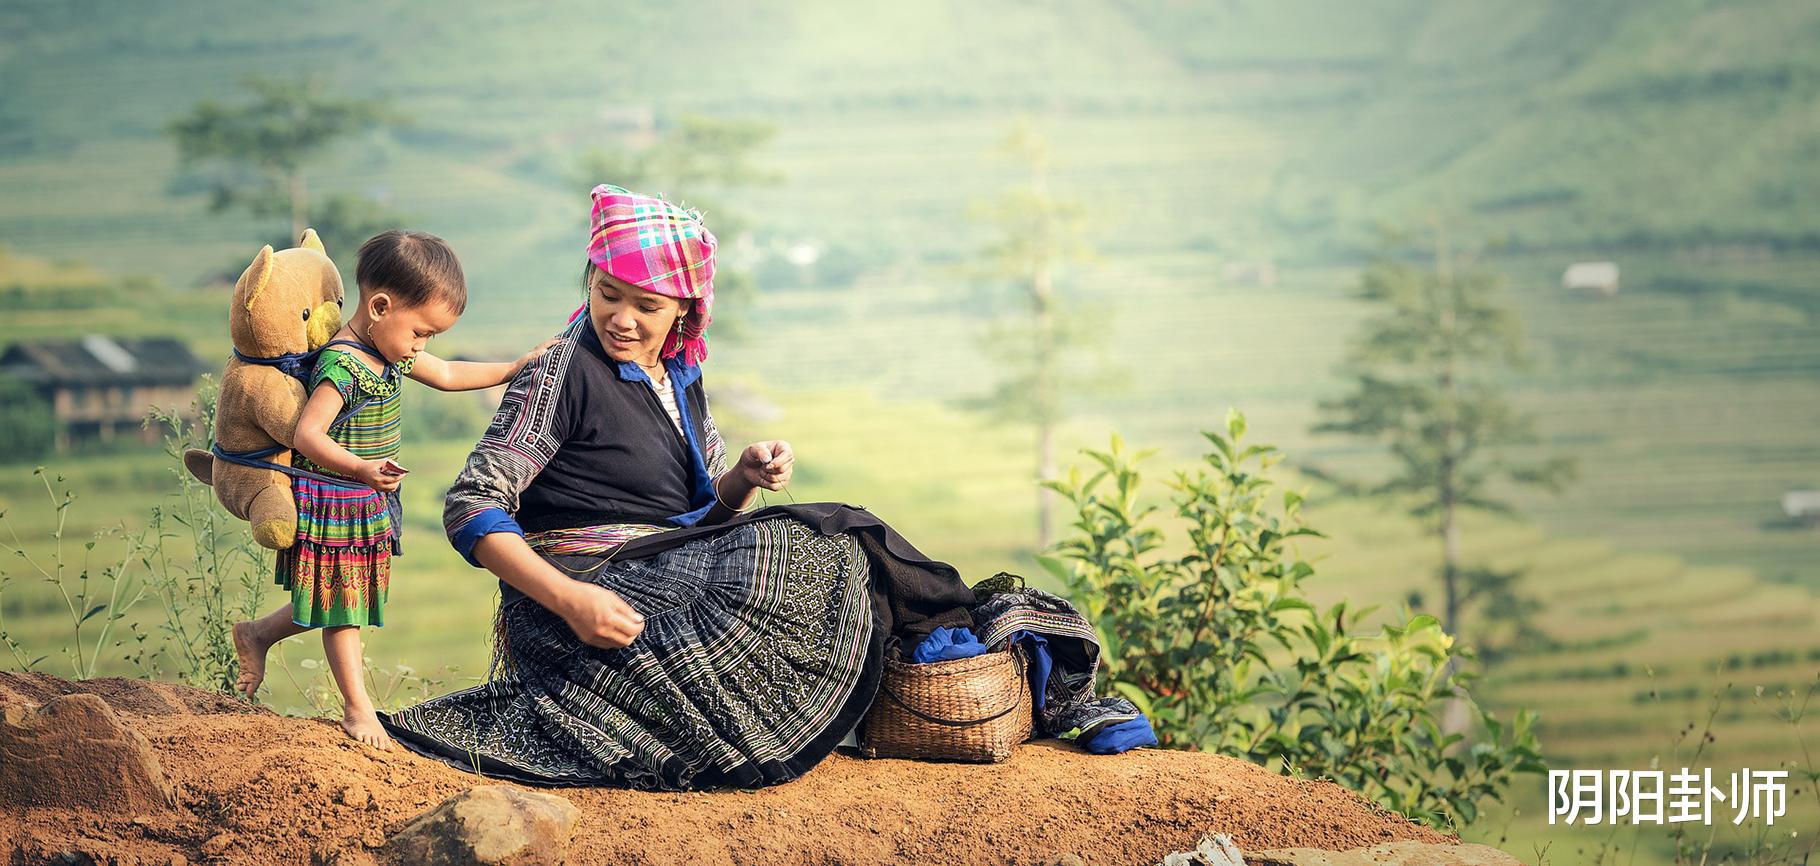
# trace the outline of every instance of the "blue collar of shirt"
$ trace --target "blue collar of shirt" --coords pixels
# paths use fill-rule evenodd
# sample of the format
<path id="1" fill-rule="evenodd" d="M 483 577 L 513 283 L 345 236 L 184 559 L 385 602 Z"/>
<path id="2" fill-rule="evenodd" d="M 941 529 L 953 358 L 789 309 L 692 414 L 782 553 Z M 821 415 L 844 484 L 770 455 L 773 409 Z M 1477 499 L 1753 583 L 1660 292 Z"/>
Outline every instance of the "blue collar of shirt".
<path id="1" fill-rule="evenodd" d="M 680 390 L 688 387 L 700 379 L 701 373 L 699 365 L 686 364 L 680 356 L 674 356 L 662 361 L 668 371 L 673 387 Z M 650 378 L 635 361 L 618 361 L 617 366 L 617 375 L 621 380 L 628 381 L 651 382 Z"/>

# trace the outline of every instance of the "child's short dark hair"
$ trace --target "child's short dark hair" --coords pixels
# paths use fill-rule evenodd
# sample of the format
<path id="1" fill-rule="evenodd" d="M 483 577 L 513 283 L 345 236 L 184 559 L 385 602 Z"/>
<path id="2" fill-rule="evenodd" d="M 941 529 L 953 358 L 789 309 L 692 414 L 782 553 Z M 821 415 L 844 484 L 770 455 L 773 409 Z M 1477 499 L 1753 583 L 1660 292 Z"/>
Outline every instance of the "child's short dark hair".
<path id="1" fill-rule="evenodd" d="M 417 306 L 435 301 L 445 303 L 459 316 L 464 310 L 467 297 L 464 274 L 455 252 L 439 237 L 423 232 L 392 229 L 370 238 L 358 250 L 356 280 L 361 292 L 385 291 L 405 306 Z"/>

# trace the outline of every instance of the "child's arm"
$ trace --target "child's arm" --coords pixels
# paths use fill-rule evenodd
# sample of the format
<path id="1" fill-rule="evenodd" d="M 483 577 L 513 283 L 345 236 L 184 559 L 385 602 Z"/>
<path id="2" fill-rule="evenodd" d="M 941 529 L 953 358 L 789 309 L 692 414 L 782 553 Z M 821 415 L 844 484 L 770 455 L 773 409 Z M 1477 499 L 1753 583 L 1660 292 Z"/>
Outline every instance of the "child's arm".
<path id="1" fill-rule="evenodd" d="M 463 391 L 487 388 L 506 383 L 525 366 L 558 341 L 553 337 L 514 362 L 478 362 L 448 361 L 425 352 L 418 352 L 408 377 L 442 391 Z"/>
<path id="2" fill-rule="evenodd" d="M 403 476 L 388 474 L 383 469 L 385 460 L 362 460 L 329 437 L 328 428 L 345 406 L 344 398 L 334 386 L 323 381 L 315 390 L 306 403 L 297 424 L 294 448 L 317 465 L 366 484 L 378 490 L 389 492 L 399 487 Z"/>

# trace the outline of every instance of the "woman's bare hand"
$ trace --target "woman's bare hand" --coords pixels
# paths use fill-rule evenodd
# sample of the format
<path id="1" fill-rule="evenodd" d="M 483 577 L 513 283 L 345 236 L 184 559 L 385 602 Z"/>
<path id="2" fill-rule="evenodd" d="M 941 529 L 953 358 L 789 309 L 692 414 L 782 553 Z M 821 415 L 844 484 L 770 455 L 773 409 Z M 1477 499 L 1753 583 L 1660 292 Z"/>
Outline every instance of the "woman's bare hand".
<path id="1" fill-rule="evenodd" d="M 564 588 L 558 613 L 583 643 L 600 648 L 613 649 L 629 646 L 642 632 L 645 619 L 616 593 L 594 584 L 575 581 Z"/>
<path id="2" fill-rule="evenodd" d="M 782 490 L 789 482 L 793 474 L 794 454 L 788 442 L 781 440 L 771 440 L 751 444 L 741 453 L 737 467 L 742 479 L 753 487 L 775 491 Z"/>

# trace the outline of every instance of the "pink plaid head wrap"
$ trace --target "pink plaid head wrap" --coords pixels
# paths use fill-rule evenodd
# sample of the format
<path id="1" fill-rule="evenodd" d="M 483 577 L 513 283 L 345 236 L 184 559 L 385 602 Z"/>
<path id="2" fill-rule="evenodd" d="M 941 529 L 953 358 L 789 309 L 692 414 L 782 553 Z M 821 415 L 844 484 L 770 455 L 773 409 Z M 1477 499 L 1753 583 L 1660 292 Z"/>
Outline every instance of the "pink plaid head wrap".
<path id="1" fill-rule="evenodd" d="M 679 299 L 694 299 L 694 310 L 667 337 L 659 356 L 667 358 L 681 352 L 687 364 L 698 365 L 706 356 L 705 330 L 712 321 L 714 258 L 717 242 L 702 222 L 699 213 L 653 196 L 641 195 L 613 185 L 601 184 L 592 189 L 591 237 L 586 251 L 590 261 L 608 274 L 652 292 Z"/>

